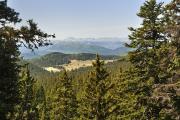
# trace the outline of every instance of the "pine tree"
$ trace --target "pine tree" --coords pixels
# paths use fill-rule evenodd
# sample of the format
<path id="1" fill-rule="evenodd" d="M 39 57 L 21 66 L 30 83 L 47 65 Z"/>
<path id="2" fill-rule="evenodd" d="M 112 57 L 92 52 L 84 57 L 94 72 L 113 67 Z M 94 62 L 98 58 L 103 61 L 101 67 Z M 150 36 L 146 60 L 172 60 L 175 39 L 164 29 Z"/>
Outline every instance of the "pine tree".
<path id="1" fill-rule="evenodd" d="M 138 89 L 139 82 L 139 78 L 137 73 L 135 69 L 130 67 L 129 69 L 125 70 L 124 71 L 121 67 L 118 73 L 113 79 L 115 79 L 116 83 L 116 90 L 115 88 L 116 93 L 116 97 L 118 101 L 118 105 L 119 105 L 121 109 L 118 110 L 117 119 L 123 120 L 126 119 L 130 120 L 135 119 L 146 119 L 143 116 L 143 109 L 138 109 L 138 106 L 136 106 L 137 99 L 141 96 L 134 92 L 135 91 Z"/>
<path id="2" fill-rule="evenodd" d="M 176 71 L 172 78 L 172 79 L 174 82 L 176 86 L 174 90 L 174 95 L 172 97 L 173 108 L 174 106 L 173 112 L 176 114 L 173 114 L 173 117 L 177 119 L 180 119 L 180 104 L 179 106 L 180 100 L 180 91 L 179 93 L 180 87 L 180 83 L 179 85 L 180 81 L 180 0 L 173 0 L 170 5 L 171 6 L 175 6 L 169 10 L 172 10 L 173 12 L 173 14 L 171 15 L 173 19 L 175 24 L 173 30 L 173 32 L 171 34 L 172 45 L 175 49 L 175 52 L 174 57 L 173 57 L 170 59 L 174 58 L 173 61 L 174 65 L 175 64 L 173 68 Z"/>
<path id="3" fill-rule="evenodd" d="M 24 119 L 29 120 L 34 119 L 38 119 L 38 115 L 35 104 L 34 103 L 35 97 L 34 86 L 35 82 L 34 78 L 31 77 L 30 72 L 28 68 L 28 65 L 25 70 L 22 72 L 20 84 L 21 84 L 20 89 L 21 101 L 20 106 L 19 115 L 18 119 L 22 119 L 22 120 Z"/>
<path id="4" fill-rule="evenodd" d="M 168 32 L 170 35 L 171 47 L 175 48 L 174 49 L 173 51 L 175 51 L 174 55 L 173 59 L 174 58 L 175 67 L 174 70 L 175 68 L 178 72 L 180 69 L 180 14 L 179 16 L 180 12 L 180 1 L 178 0 L 173 0 L 170 4 L 166 5 L 168 6 L 166 7 L 169 19 L 167 27 L 168 28 Z"/>
<path id="5" fill-rule="evenodd" d="M 50 115 L 49 117 L 47 107 L 46 96 L 45 91 L 43 86 L 39 86 L 41 87 L 37 90 L 35 100 L 35 105 L 38 110 L 39 115 L 39 119 L 42 120 L 49 120 L 50 119 Z"/>
<path id="6" fill-rule="evenodd" d="M 161 111 L 163 112 L 161 113 L 165 120 L 166 119 L 180 119 L 180 107 L 178 104 L 180 101 L 179 88 L 180 88 L 179 84 L 180 80 L 180 76 L 179 72 L 180 68 L 180 49 L 179 51 L 180 45 L 180 30 L 179 23 L 180 17 L 179 15 L 180 11 L 179 4 L 180 6 L 180 1 L 178 0 L 174 0 L 165 6 L 165 10 L 164 19 L 166 20 L 166 24 L 165 26 L 168 40 L 168 43 L 161 46 L 161 47 L 158 52 L 160 58 L 160 66 L 162 75 L 163 75 L 166 82 L 165 84 L 159 85 L 159 86 L 156 90 L 156 94 L 159 93 L 161 93 L 163 99 L 166 99 L 166 103 L 168 107 L 167 107 Z"/>
<path id="7" fill-rule="evenodd" d="M 55 105 L 56 105 L 54 110 L 55 118 L 53 119 L 57 119 L 68 120 L 75 119 L 76 116 L 77 118 L 77 105 L 76 94 L 73 90 L 73 88 L 72 79 L 68 76 L 66 71 L 64 71 L 64 72 L 59 82 L 61 83 L 59 84 L 58 84 L 56 93 L 57 97 L 56 95 Z"/>
<path id="8" fill-rule="evenodd" d="M 37 48 L 42 46 L 46 46 L 50 44 L 48 39 L 46 38 L 53 37 L 55 36 L 49 35 L 47 33 L 43 33 L 32 20 L 28 20 L 28 26 L 21 26 L 18 30 L 18 28 L 12 26 L 11 24 L 15 25 L 21 22 L 21 20 L 18 15 L 20 14 L 16 12 L 15 11 L 15 10 L 7 6 L 7 0 L 3 0 L 5 1 L 0 1 L 0 67 L 0 115 L 0 119 L 5 120 L 10 118 L 14 111 L 14 107 L 18 104 L 20 103 L 19 84 L 18 86 L 20 67 L 22 67 L 18 64 L 20 52 L 19 51 L 19 47 L 24 45 L 28 48 L 34 50 L 32 49 Z"/>
<path id="9" fill-rule="evenodd" d="M 13 22 L 15 23 L 20 21 L 20 20 L 17 16 L 18 14 L 8 7 L 7 6 L 7 2 L 5 1 L 1 1 L 0 4 L 0 48 L 0 119 L 6 119 L 8 114 L 13 112 L 14 107 L 18 101 L 19 100 L 18 87 L 18 80 L 17 82 L 18 77 L 19 67 L 16 62 L 18 61 L 18 59 L 19 51 L 18 51 L 16 43 L 15 44 L 13 40 L 11 40 L 11 37 L 13 37 L 12 29 L 8 28 L 3 25 L 7 22 Z"/>
<path id="10" fill-rule="evenodd" d="M 178 8 L 179 0 L 174 0 L 165 8 L 163 8 L 162 3 L 157 4 L 155 0 L 150 0 L 145 2 L 145 4 L 141 8 L 141 10 L 138 16 L 144 19 L 141 27 L 137 29 L 129 28 L 133 32 L 129 37 L 132 43 L 127 46 L 137 49 L 129 54 L 131 63 L 133 64 L 137 73 L 138 73 L 139 85 L 137 85 L 138 89 L 136 91 L 140 96 L 137 101 L 138 101 L 138 105 L 142 108 L 144 107 L 144 116 L 148 119 L 179 119 L 179 108 L 177 104 L 180 98 L 178 94 L 179 84 L 178 72 L 179 66 L 179 59 L 178 55 L 179 47 L 179 38 L 178 31 L 179 25 L 178 27 L 179 15 L 178 17 L 179 7 Z"/>
<path id="11" fill-rule="evenodd" d="M 157 0 L 147 0 L 141 8 L 139 13 L 138 14 L 139 17 L 143 19 L 143 22 L 141 27 L 136 29 L 132 28 L 129 28 L 132 33 L 133 34 L 129 35 L 129 39 L 131 40 L 131 43 L 128 45 L 127 46 L 132 48 L 136 48 L 137 49 L 129 54 L 129 55 L 131 63 L 133 63 L 134 66 L 140 70 L 141 68 L 141 72 L 145 74 L 142 75 L 145 76 L 148 78 L 152 76 L 156 84 L 161 82 L 159 78 L 158 77 L 158 70 L 157 66 L 158 62 L 156 54 L 156 50 L 159 48 L 162 43 L 162 42 L 166 41 L 166 39 L 164 35 L 163 36 L 164 30 L 162 27 L 164 24 L 164 23 L 160 17 L 162 15 L 163 11 L 162 7 L 162 3 L 157 4 L 156 1 Z"/>
<path id="12" fill-rule="evenodd" d="M 170 57 L 173 57 L 175 65 L 174 67 L 177 67 L 173 69 L 179 69 L 180 63 L 179 65 L 180 61 L 180 57 L 179 59 L 180 53 L 180 21 L 179 23 L 180 19 L 180 14 L 179 16 L 180 11 L 179 4 L 180 6 L 180 1 L 178 0 L 172 0 L 172 2 L 170 2 L 170 3 L 166 5 L 165 10 L 165 17 L 164 17 L 167 23 L 166 26 L 166 31 L 168 34 L 169 39 L 170 43 L 171 48 L 172 46 L 171 52 L 172 50 L 171 54 L 174 54 Z"/>
<path id="13" fill-rule="evenodd" d="M 166 45 L 167 41 L 167 38 L 165 34 L 165 28 L 162 26 L 165 26 L 165 22 L 163 19 L 163 12 L 164 12 L 162 3 L 157 3 L 156 0 L 147 0 L 141 8 L 140 11 L 137 15 L 141 18 L 143 19 L 143 23 L 142 23 L 140 28 L 134 29 L 135 28 L 131 28 L 129 29 L 133 32 L 132 33 L 129 37 L 131 41 L 131 43 L 127 46 L 132 48 L 136 48 L 136 50 L 132 52 L 129 53 L 130 62 L 133 64 L 138 75 L 138 88 L 135 92 L 140 95 L 138 99 L 138 103 L 140 107 L 144 108 L 144 116 L 148 119 L 157 119 L 161 116 L 160 115 L 161 110 L 165 107 L 167 107 L 166 102 L 167 101 L 162 100 L 162 97 L 154 95 L 155 91 L 155 90 L 159 84 L 163 84 L 167 82 L 164 76 L 164 70 L 163 72 L 160 66 L 161 57 L 157 54 L 159 50 L 160 50 L 162 46 Z"/>
<path id="14" fill-rule="evenodd" d="M 81 114 L 82 114 L 81 119 L 89 119 L 100 120 L 111 119 L 112 115 L 115 115 L 116 111 L 120 108 L 119 107 L 117 104 L 117 100 L 113 98 L 113 91 L 114 85 L 111 81 L 111 80 L 107 78 L 109 75 L 109 73 L 103 68 L 104 62 L 100 60 L 100 58 L 98 54 L 94 63 L 93 61 L 94 72 L 93 70 L 89 76 L 89 78 L 87 84 L 85 88 L 84 95 L 81 99 L 81 102 L 79 110 Z"/>

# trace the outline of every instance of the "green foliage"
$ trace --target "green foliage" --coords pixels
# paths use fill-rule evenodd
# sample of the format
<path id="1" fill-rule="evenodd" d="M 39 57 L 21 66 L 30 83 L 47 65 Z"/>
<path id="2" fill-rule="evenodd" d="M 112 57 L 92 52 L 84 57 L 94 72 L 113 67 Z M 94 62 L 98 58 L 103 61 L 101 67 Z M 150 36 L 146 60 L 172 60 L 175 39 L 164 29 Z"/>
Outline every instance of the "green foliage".
<path id="1" fill-rule="evenodd" d="M 67 54 L 56 52 L 52 52 L 54 53 L 50 53 L 43 56 L 39 58 L 36 58 L 28 60 L 28 62 L 29 62 L 35 65 L 42 67 L 47 67 L 52 66 L 57 67 L 57 65 L 67 64 L 71 61 L 69 60 L 91 60 L 95 59 L 96 55 L 94 54 L 89 53 L 73 54 Z M 109 55 L 107 56 L 102 56 L 103 59 L 117 59 L 118 57 L 119 56 Z"/>
<path id="2" fill-rule="evenodd" d="M 84 120 L 88 119 L 103 120 L 158 120 L 179 120 L 180 118 L 180 68 L 180 35 L 179 11 L 180 1 L 175 0 L 164 6 L 163 3 L 157 3 L 156 0 L 146 0 L 137 15 L 143 20 L 140 28 L 130 28 L 132 33 L 129 36 L 131 43 L 126 45 L 134 49 L 128 55 L 128 62 L 126 57 L 114 62 L 105 65 L 98 54 L 92 67 L 82 68 L 71 71 L 66 71 L 59 73 L 50 73 L 40 68 L 46 66 L 54 66 L 66 63 L 73 59 L 82 60 L 91 60 L 95 58 L 95 54 L 74 54 L 52 53 L 37 59 L 30 60 L 30 70 L 23 68 L 22 64 L 26 64 L 28 62 L 19 59 L 20 52 L 18 48 L 22 45 L 30 49 L 46 46 L 51 43 L 46 39 L 54 36 L 42 32 L 32 20 L 27 20 L 28 26 L 20 26 L 20 28 L 10 26 L 11 23 L 16 24 L 21 22 L 21 19 L 18 17 L 19 13 L 7 6 L 7 1 L 0 1 L 0 88 L 0 119 L 4 120 L 8 119 L 31 120 L 54 120 L 73 120 L 80 119 Z M 117 58 L 117 56 L 100 56 L 104 59 L 110 59 Z M 31 75 L 32 74 L 37 80 L 34 79 Z"/>
<path id="3" fill-rule="evenodd" d="M 177 71 L 177 67 L 174 61 L 175 58 L 177 61 L 177 48 L 173 47 L 173 43 L 174 41 L 172 37 L 166 34 L 167 33 L 166 28 L 172 23 L 177 23 L 171 21 L 175 19 L 168 19 L 164 14 L 165 12 L 167 16 L 167 14 L 172 12 L 172 10 L 166 11 L 165 10 L 162 3 L 156 3 L 156 0 L 150 0 L 145 2 L 143 6 L 142 6 L 138 15 L 141 18 L 143 18 L 143 22 L 141 27 L 136 29 L 130 28 L 132 33 L 129 37 L 131 42 L 128 46 L 132 48 L 136 48 L 135 51 L 129 53 L 129 57 L 131 62 L 135 68 L 138 76 L 134 78 L 136 78 L 139 85 L 136 85 L 137 89 L 134 91 L 138 93 L 137 105 L 138 104 L 140 108 L 144 108 L 144 117 L 147 119 L 158 119 L 163 118 L 164 114 L 168 119 L 171 113 L 171 119 L 177 119 L 179 118 L 176 114 L 176 118 L 173 114 L 179 111 L 174 110 L 173 104 L 173 99 L 171 96 L 177 95 L 178 79 L 174 80 L 173 77 Z M 176 46 L 179 45 L 176 40 Z M 174 93 L 171 91 L 176 91 Z M 174 111 L 172 112 L 169 111 Z"/>
<path id="4" fill-rule="evenodd" d="M 103 67 L 104 64 L 103 61 L 100 61 L 100 56 L 99 58 L 98 54 L 95 62 L 93 62 L 93 65 L 94 69 L 89 76 L 86 87 L 85 88 L 84 94 L 81 100 L 80 110 L 79 108 L 79 110 L 82 115 L 82 119 L 89 119 L 104 120 L 112 117 L 112 114 L 116 114 L 114 113 L 120 108 L 116 105 L 117 103 L 116 99 L 113 98 L 113 93 L 112 89 L 114 88 L 114 84 L 107 78 L 109 75 L 105 69 Z"/>
<path id="5" fill-rule="evenodd" d="M 35 105 L 37 110 L 36 112 L 38 112 L 38 119 L 43 120 L 49 120 L 50 118 L 48 111 L 47 102 L 46 98 L 46 94 L 43 86 L 40 86 L 36 93 L 35 99 L 34 102 Z"/>
<path id="6" fill-rule="evenodd" d="M 38 76 L 38 85 L 43 85 L 46 89 L 47 98 L 46 99 L 46 112 L 49 115 L 46 119 L 91 119 L 104 120 L 108 119 L 129 120 L 137 120 L 138 119 L 143 120 L 147 119 L 154 120 L 158 119 L 175 120 L 180 118 L 180 110 L 179 103 L 180 99 L 179 94 L 180 85 L 179 54 L 179 22 L 179 0 L 174 0 L 169 4 L 165 6 L 161 3 L 157 3 L 156 0 L 147 0 L 143 5 L 137 15 L 144 20 L 139 28 L 130 28 L 132 33 L 129 37 L 132 43 L 126 45 L 135 50 L 129 53 L 128 58 L 129 62 L 124 58 L 112 63 L 105 65 L 108 69 L 104 69 L 104 64 L 98 56 L 92 67 L 82 68 L 67 73 L 74 79 L 69 79 L 66 72 L 59 78 L 58 74 L 51 74 L 43 72 L 39 69 L 41 74 L 36 74 Z M 79 60 L 94 59 L 90 56 L 82 57 L 83 55 L 76 56 L 72 55 L 68 57 L 64 54 L 60 54 L 54 53 L 34 61 L 38 67 L 45 65 L 56 65 L 62 63 L 62 59 L 66 61 L 73 59 L 81 59 Z M 73 114 L 72 110 L 77 111 Z M 46 63 L 43 61 L 45 60 L 49 61 Z M 77 101 L 79 101 L 77 106 Z M 57 56 L 61 56 L 61 58 Z"/>
<path id="7" fill-rule="evenodd" d="M 19 77 L 20 67 L 22 67 L 16 63 L 20 60 L 18 59 L 20 53 L 19 51 L 19 47 L 23 45 L 30 49 L 38 48 L 39 47 L 49 45 L 49 41 L 46 39 L 50 37 L 55 37 L 42 32 L 32 20 L 28 20 L 28 26 L 20 26 L 20 28 L 13 27 L 11 24 L 15 25 L 21 22 L 21 20 L 18 15 L 20 14 L 16 12 L 15 11 L 15 10 L 7 6 L 7 0 L 0 2 L 0 67 L 0 115 L 0 119 L 4 120 L 7 119 L 11 119 L 12 116 L 14 111 L 14 107 L 22 101 L 20 101 L 19 84 Z"/>
<path id="8" fill-rule="evenodd" d="M 180 19 L 179 13 L 180 11 L 180 7 L 179 9 L 180 1 L 178 0 L 173 0 L 171 3 L 166 6 L 166 10 L 165 17 L 168 23 L 167 28 L 168 28 L 167 32 L 168 32 L 171 39 L 171 45 L 174 56 L 173 57 L 175 65 L 174 67 L 179 70 L 180 66 L 180 21 L 179 23 Z"/>
<path id="9" fill-rule="evenodd" d="M 53 103 L 54 101 L 53 106 L 53 117 L 51 117 L 51 119 L 70 120 L 75 119 L 76 116 L 77 118 L 77 105 L 76 94 L 73 90 L 72 79 L 69 77 L 68 76 L 66 71 L 65 70 L 61 78 L 60 79 L 60 80 L 55 92 L 55 97 Z"/>
<path id="10" fill-rule="evenodd" d="M 34 89 L 35 79 L 30 76 L 30 72 L 27 67 L 22 73 L 20 80 L 21 80 L 20 83 L 20 100 L 21 98 L 19 106 L 20 107 L 16 116 L 18 120 L 19 119 L 26 119 L 28 120 L 33 119 L 37 119 L 38 114 L 36 110 L 36 106 L 34 104 L 35 94 Z"/>
<path id="11" fill-rule="evenodd" d="M 8 7 L 7 6 L 7 2 L 5 1 L 1 1 L 0 4 L 0 24 L 1 22 L 0 29 L 0 73 L 0 119 L 6 119 L 6 116 L 11 113 L 13 112 L 13 108 L 19 101 L 18 81 L 19 76 L 18 78 L 19 67 L 16 62 L 18 61 L 19 51 L 18 51 L 16 43 L 10 38 L 12 34 L 13 29 L 12 29 L 8 27 L 4 26 L 7 22 L 11 22 L 16 23 L 20 21 L 20 20 L 18 17 L 18 13 L 17 13 L 12 9 Z M 9 14 L 4 14 L 4 13 L 8 13 Z"/>

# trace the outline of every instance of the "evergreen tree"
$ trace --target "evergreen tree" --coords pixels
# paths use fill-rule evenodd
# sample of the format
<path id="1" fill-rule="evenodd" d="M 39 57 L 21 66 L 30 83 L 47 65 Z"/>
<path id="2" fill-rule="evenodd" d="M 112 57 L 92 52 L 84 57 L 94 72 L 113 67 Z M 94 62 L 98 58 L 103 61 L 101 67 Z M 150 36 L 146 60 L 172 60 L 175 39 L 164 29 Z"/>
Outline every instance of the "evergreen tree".
<path id="1" fill-rule="evenodd" d="M 9 27 L 3 26 L 8 22 L 13 22 L 15 23 L 20 21 L 20 20 L 17 16 L 19 15 L 7 6 L 7 1 L 1 1 L 0 4 L 0 48 L 0 119 L 4 120 L 5 119 L 7 118 L 7 115 L 13 112 L 14 107 L 17 103 L 19 99 L 18 84 L 18 78 L 19 67 L 17 64 L 19 52 L 17 48 L 17 46 L 13 39 L 12 41 L 11 39 L 14 35 L 13 34 L 13 29 L 7 28 Z"/>
<path id="2" fill-rule="evenodd" d="M 14 111 L 14 107 L 18 104 L 20 103 L 19 87 L 18 83 L 19 79 L 20 66 L 18 64 L 19 58 L 18 58 L 20 53 L 19 51 L 19 47 L 23 45 L 30 49 L 38 48 L 39 47 L 49 45 L 49 41 L 46 39 L 49 37 L 55 37 L 46 33 L 43 33 L 32 20 L 28 20 L 28 26 L 23 26 L 19 28 L 19 29 L 12 26 L 11 24 L 15 25 L 21 22 L 21 20 L 18 15 L 20 14 L 16 12 L 15 11 L 15 10 L 7 6 L 7 0 L 3 1 L 0 1 L 0 67 L 0 115 L 0 119 L 5 120 L 10 118 Z"/>
<path id="3" fill-rule="evenodd" d="M 156 95 L 158 91 L 159 92 L 160 92 L 163 97 L 162 98 L 166 99 L 166 103 L 168 107 L 165 109 L 163 109 L 162 113 L 161 113 L 165 120 L 166 119 L 180 119 L 180 107 L 178 104 L 180 101 L 179 88 L 180 88 L 179 84 L 180 80 L 180 76 L 179 72 L 180 68 L 180 33 L 179 35 L 180 31 L 179 22 L 180 18 L 179 13 L 180 13 L 180 9 L 179 4 L 180 6 L 180 1 L 178 0 L 174 0 L 165 6 L 165 12 L 164 17 L 166 21 L 167 22 L 165 27 L 166 29 L 166 33 L 168 33 L 167 37 L 168 39 L 168 43 L 165 45 L 161 46 L 161 47 L 158 52 L 158 53 L 161 58 L 160 64 L 161 72 L 162 70 L 165 75 L 163 75 L 166 80 L 166 83 L 161 85 L 160 84 L 158 89 L 156 89 Z"/>
<path id="4" fill-rule="evenodd" d="M 61 83 L 59 85 L 58 83 L 56 94 L 57 94 L 55 105 L 56 105 L 54 110 L 55 118 L 53 119 L 68 120 L 75 119 L 76 116 L 77 118 L 77 105 L 76 94 L 73 90 L 72 79 L 68 76 L 66 71 L 65 70 L 62 76 L 62 77 L 59 82 Z"/>
<path id="5" fill-rule="evenodd" d="M 136 48 L 136 50 L 132 52 L 129 53 L 130 62 L 133 64 L 138 75 L 138 83 L 140 84 L 137 84 L 138 88 L 135 92 L 139 95 L 138 102 L 139 105 L 142 109 L 144 106 L 144 116 L 148 119 L 158 119 L 161 111 L 164 107 L 167 107 L 166 101 L 161 97 L 154 94 L 159 84 L 163 84 L 167 82 L 164 76 L 164 70 L 163 72 L 160 66 L 161 57 L 156 53 L 162 48 L 161 47 L 167 43 L 167 38 L 165 34 L 165 28 L 162 26 L 165 26 L 165 22 L 162 17 L 164 12 L 163 8 L 162 3 L 157 3 L 156 0 L 147 0 L 141 8 L 139 13 L 138 14 L 139 17 L 143 19 L 143 23 L 142 23 L 140 28 L 134 29 L 135 28 L 131 28 L 129 29 L 133 32 L 132 33 L 129 37 L 131 41 L 131 43 L 127 46 L 132 48 Z"/>
<path id="6" fill-rule="evenodd" d="M 180 69 L 180 14 L 179 16 L 180 12 L 180 1 L 178 0 L 173 0 L 171 3 L 166 6 L 166 17 L 164 18 L 168 19 L 167 25 L 166 25 L 168 30 L 167 30 L 169 34 L 170 40 L 169 39 L 172 49 L 173 52 L 171 54 L 175 55 L 173 57 L 175 65 L 173 69 L 176 69 L 178 72 Z"/>
<path id="7" fill-rule="evenodd" d="M 93 62 L 94 71 L 89 75 L 89 78 L 86 85 L 83 98 L 81 100 L 80 108 L 80 113 L 82 114 L 81 118 L 84 120 L 85 119 L 90 119 L 99 120 L 112 119 L 112 115 L 115 115 L 116 111 L 120 108 L 119 107 L 117 104 L 117 100 L 113 98 L 113 91 L 114 85 L 111 81 L 111 80 L 107 78 L 109 75 L 109 73 L 103 68 L 104 62 L 100 60 L 100 58 L 98 54 L 95 62 Z"/>
<path id="8" fill-rule="evenodd" d="M 34 119 L 38 119 L 38 115 L 35 104 L 34 103 L 35 97 L 34 86 L 35 82 L 34 78 L 31 77 L 30 72 L 28 68 L 28 65 L 27 68 L 23 71 L 21 76 L 22 76 L 20 83 L 21 84 L 20 89 L 21 101 L 20 106 L 19 115 L 18 119 L 24 120 L 23 119 L 29 120 Z"/>
<path id="9" fill-rule="evenodd" d="M 121 67 L 119 73 L 112 79 L 115 79 L 116 85 L 116 90 L 115 88 L 116 93 L 116 97 L 118 101 L 118 105 L 119 105 L 121 109 L 118 110 L 117 119 L 123 120 L 126 119 L 130 120 L 137 119 L 146 119 L 143 116 L 143 108 L 138 109 L 138 106 L 136 106 L 137 102 L 137 100 L 140 96 L 135 92 L 138 88 L 139 82 L 139 78 L 137 73 L 135 69 L 130 67 L 128 70 L 123 70 Z"/>
<path id="10" fill-rule="evenodd" d="M 131 40 L 131 43 L 126 46 L 133 48 L 136 48 L 136 50 L 132 52 L 129 53 L 129 57 L 132 64 L 139 70 L 141 70 L 143 76 L 147 77 L 147 79 L 151 77 L 153 77 L 155 83 L 159 83 L 161 82 L 159 78 L 158 77 L 158 59 L 156 53 L 156 51 L 165 40 L 166 42 L 166 39 L 164 35 L 163 36 L 164 31 L 163 27 L 164 23 L 161 18 L 160 16 L 162 15 L 163 11 L 162 7 L 162 3 L 157 4 L 156 1 L 157 0 L 147 0 L 141 8 L 139 13 L 137 15 L 144 20 L 141 27 L 136 29 L 132 28 L 129 28 L 132 33 L 133 34 L 129 35 L 129 39 Z"/>
<path id="11" fill-rule="evenodd" d="M 134 51 L 129 53 L 130 61 L 134 65 L 135 69 L 138 74 L 138 83 L 136 92 L 139 97 L 137 101 L 139 106 L 142 108 L 144 107 L 144 115 L 146 119 L 179 119 L 179 109 L 176 102 L 179 102 L 178 90 L 179 88 L 178 70 L 179 66 L 178 53 L 179 46 L 178 25 L 179 18 L 178 15 L 179 8 L 178 6 L 179 2 L 175 0 L 164 9 L 161 3 L 157 4 L 155 0 L 147 0 L 141 8 L 140 12 L 138 16 L 144 19 L 141 27 L 137 29 L 130 28 L 132 34 L 128 37 L 131 39 L 131 43 L 127 46 L 137 49 Z"/>
<path id="12" fill-rule="evenodd" d="M 45 91 L 43 86 L 39 86 L 41 87 L 37 90 L 35 100 L 35 106 L 38 106 L 36 108 L 38 109 L 39 117 L 40 120 L 49 120 L 50 119 L 50 115 L 49 117 L 48 113 L 46 100 L 46 96 Z"/>

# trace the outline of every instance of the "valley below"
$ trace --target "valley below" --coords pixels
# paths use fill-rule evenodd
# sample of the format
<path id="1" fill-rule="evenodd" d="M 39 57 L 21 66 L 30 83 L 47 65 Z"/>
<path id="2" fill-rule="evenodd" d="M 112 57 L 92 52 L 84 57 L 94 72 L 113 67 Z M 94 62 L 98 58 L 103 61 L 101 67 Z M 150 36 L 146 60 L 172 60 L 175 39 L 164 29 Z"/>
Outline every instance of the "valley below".
<path id="1" fill-rule="evenodd" d="M 70 60 L 70 63 L 67 64 L 59 65 L 52 67 L 53 66 L 45 67 L 42 68 L 49 72 L 60 72 L 64 70 L 69 71 L 75 70 L 81 68 L 85 67 L 89 67 L 93 65 L 91 64 L 96 60 L 83 60 L 85 61 L 81 60 Z M 105 64 L 115 62 L 113 61 L 118 61 L 116 60 L 104 60 L 104 62 Z"/>
<path id="2" fill-rule="evenodd" d="M 73 54 L 66 54 L 58 52 L 53 52 L 36 58 L 24 60 L 26 61 L 23 61 L 29 63 L 32 68 L 33 68 L 32 71 L 37 71 L 37 70 L 52 73 L 57 73 L 62 71 L 65 70 L 71 72 L 69 71 L 77 70 L 81 68 L 93 67 L 93 62 L 95 62 L 96 56 L 96 54 L 87 53 Z M 104 61 L 104 64 L 110 64 L 117 61 L 121 58 L 120 56 L 112 55 L 101 55 L 101 60 Z"/>

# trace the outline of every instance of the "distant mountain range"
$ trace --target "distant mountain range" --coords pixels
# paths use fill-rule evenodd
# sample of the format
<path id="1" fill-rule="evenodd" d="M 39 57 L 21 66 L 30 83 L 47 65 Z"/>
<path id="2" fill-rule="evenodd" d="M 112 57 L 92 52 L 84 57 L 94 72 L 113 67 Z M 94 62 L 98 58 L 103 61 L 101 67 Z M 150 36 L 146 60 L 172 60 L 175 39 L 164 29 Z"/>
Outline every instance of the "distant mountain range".
<path id="1" fill-rule="evenodd" d="M 123 45 L 126 43 L 123 41 L 127 41 L 127 39 L 117 38 L 97 38 L 99 39 L 91 38 L 83 38 L 85 39 L 79 38 L 81 39 L 73 38 L 67 38 L 69 39 L 52 41 L 53 45 L 47 47 L 41 48 L 40 48 L 34 52 L 24 49 L 26 48 L 21 48 L 21 52 L 25 59 L 32 58 L 40 56 L 53 52 L 59 52 L 67 54 L 71 54 L 86 53 L 91 53 L 95 54 L 97 53 L 101 55 L 124 55 L 126 54 L 131 50 Z"/>

